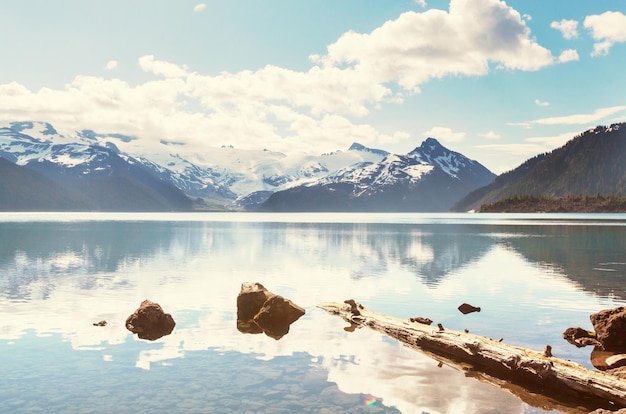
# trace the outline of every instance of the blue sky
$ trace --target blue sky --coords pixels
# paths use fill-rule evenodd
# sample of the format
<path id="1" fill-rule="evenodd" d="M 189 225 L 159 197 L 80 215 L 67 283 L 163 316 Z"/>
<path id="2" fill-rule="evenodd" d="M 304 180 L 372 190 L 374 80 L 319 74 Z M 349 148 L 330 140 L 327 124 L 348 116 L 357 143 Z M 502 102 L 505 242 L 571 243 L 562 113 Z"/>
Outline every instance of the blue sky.
<path id="1" fill-rule="evenodd" d="M 556 148 L 587 128 L 626 120 L 626 2 L 602 0 L 499 1 L 495 0 L 292 0 L 134 1 L 33 0 L 0 3 L 2 65 L 0 69 L 0 118 L 1 122 L 32 120 L 49 122 L 62 132 L 84 129 L 131 135 L 148 148 L 163 140 L 185 143 L 185 150 L 200 153 L 225 144 L 243 148 L 266 148 L 279 151 L 319 153 L 345 149 L 353 142 L 406 154 L 430 136 L 501 174 L 535 155 Z"/>

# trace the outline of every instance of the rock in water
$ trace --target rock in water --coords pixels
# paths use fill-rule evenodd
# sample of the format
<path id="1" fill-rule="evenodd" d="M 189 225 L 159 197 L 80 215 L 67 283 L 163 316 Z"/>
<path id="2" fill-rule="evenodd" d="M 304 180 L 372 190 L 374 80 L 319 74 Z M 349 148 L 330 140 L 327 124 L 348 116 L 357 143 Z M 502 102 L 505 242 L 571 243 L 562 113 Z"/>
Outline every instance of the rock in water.
<path id="1" fill-rule="evenodd" d="M 590 319 L 596 333 L 596 339 L 601 343 L 605 350 L 620 353 L 626 353 L 626 307 L 620 307 L 616 308 L 603 310 L 597 313 L 590 315 Z"/>
<path id="2" fill-rule="evenodd" d="M 243 332 L 246 333 L 261 333 L 262 331 L 253 321 L 253 319 L 268 298 L 274 294 L 270 292 L 260 283 L 256 282 L 252 283 L 247 282 L 242 283 L 240 292 L 237 297 L 237 311 L 238 329 L 240 320 L 242 324 L 249 324 L 251 321 L 254 326 L 244 327 L 255 332 Z"/>
<path id="3" fill-rule="evenodd" d="M 237 327 L 240 332 L 245 333 L 256 334 L 262 332 L 275 339 L 279 339 L 289 332 L 290 325 L 305 314 L 305 310 L 284 297 L 275 294 L 267 290 L 262 284 L 246 282 L 242 284 L 240 292 L 237 298 Z"/>
<path id="4" fill-rule="evenodd" d="M 575 328 L 571 327 L 566 329 L 563 333 L 563 338 L 572 344 L 578 347 L 582 347 L 590 345 L 596 346 L 601 345 L 597 340 L 595 332 L 591 332 L 579 327 Z"/>
<path id="5" fill-rule="evenodd" d="M 481 310 L 481 308 L 480 307 L 476 307 L 472 305 L 466 303 L 462 303 L 458 308 L 459 311 L 464 314 L 468 314 L 474 312 L 480 312 Z"/>
<path id="6" fill-rule="evenodd" d="M 126 319 L 126 328 L 130 331 L 137 334 L 140 339 L 155 340 L 170 334 L 173 330 L 175 323 L 171 315 L 164 312 L 159 304 L 148 300 L 144 300 L 136 311 Z"/>

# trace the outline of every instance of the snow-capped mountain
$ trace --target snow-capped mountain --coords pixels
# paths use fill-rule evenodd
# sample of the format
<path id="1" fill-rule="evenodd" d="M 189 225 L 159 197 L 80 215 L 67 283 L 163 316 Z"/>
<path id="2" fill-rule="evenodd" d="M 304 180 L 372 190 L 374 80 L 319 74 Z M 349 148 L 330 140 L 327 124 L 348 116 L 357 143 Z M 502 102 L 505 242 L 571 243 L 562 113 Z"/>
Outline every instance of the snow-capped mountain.
<path id="1" fill-rule="evenodd" d="M 136 138 L 119 134 L 102 134 L 87 130 L 60 134 L 51 124 L 36 122 L 14 122 L 0 128 L 0 156 L 16 164 L 29 167 L 47 175 L 53 174 L 56 178 L 108 176 L 112 174 L 111 159 L 115 159 L 118 170 L 121 162 L 133 167 L 179 189 L 192 199 L 207 201 L 229 209 L 236 208 L 242 209 L 262 203 L 271 194 L 276 191 L 310 182 L 353 164 L 379 161 L 387 153 L 379 150 L 371 150 L 357 143 L 347 151 L 338 151 L 317 156 L 305 155 L 288 156 L 282 153 L 266 150 L 244 150 L 226 146 L 211 149 L 199 155 L 182 143 L 163 140 L 152 143 L 149 147 L 139 146 Z"/>
<path id="2" fill-rule="evenodd" d="M 455 201 L 469 192 L 494 181 L 495 175 L 479 163 L 444 147 L 435 139 L 429 138 L 417 148 L 405 155 L 389 154 L 379 162 L 367 162 L 345 168 L 311 183 L 274 193 L 262 206 L 262 210 L 273 211 L 448 211 Z"/>
<path id="3" fill-rule="evenodd" d="M 157 178 L 135 158 L 123 153 L 111 142 L 90 142 L 91 138 L 82 136 L 68 137 L 60 134 L 49 124 L 25 122 L 27 123 L 14 123 L 7 127 L 0 128 L 0 156 L 11 162 L 37 173 L 61 186 L 73 200 L 91 210 L 120 211 L 180 211 L 191 210 L 192 204 L 190 199 L 178 188 Z M 24 194 L 15 193 L 16 198 Z"/>

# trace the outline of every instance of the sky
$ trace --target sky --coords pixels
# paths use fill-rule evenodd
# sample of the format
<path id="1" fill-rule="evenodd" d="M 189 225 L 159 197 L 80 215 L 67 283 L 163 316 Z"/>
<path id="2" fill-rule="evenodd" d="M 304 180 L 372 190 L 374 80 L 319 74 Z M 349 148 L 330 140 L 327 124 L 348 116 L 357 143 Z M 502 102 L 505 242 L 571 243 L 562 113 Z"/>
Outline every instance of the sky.
<path id="1" fill-rule="evenodd" d="M 515 0 L 220 0 L 135 0 L 131 1 L 33 0 L 25 1 L 0 1 L 0 51 L 0 122 L 39 121 L 51 123 L 60 133 L 88 129 L 101 133 L 131 135 L 146 149 L 169 141 L 188 152 L 202 153 L 227 144 L 241 149 L 268 149 L 281 152 L 318 154 L 347 148 L 354 142 L 404 155 L 430 136 L 439 140 L 444 146 L 476 160 L 498 174 L 514 168 L 535 155 L 557 148 L 587 129 L 626 120 L 626 2 L 611 0 L 561 0 L 539 1 Z"/>

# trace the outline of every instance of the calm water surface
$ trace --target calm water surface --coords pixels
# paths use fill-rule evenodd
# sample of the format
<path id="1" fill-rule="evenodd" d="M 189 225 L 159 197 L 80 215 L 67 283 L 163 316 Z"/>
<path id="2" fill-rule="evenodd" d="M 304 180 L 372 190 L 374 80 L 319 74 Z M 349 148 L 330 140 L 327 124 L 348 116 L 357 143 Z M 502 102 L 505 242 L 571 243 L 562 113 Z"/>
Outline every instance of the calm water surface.
<path id="1" fill-rule="evenodd" d="M 568 326 L 590 328 L 589 314 L 626 303 L 626 215 L 340 214 L 116 214 L 0 213 L 0 412 L 149 413 L 225 413 L 356 413 L 360 412 L 445 413 L 533 413 L 560 409 L 530 406 L 510 392 L 481 382 L 365 328 L 347 333 L 344 321 L 315 308 L 318 303 L 353 298 L 373 310 L 404 318 L 425 315 L 447 327 L 503 339 L 508 343 L 540 350 L 549 342 L 555 355 L 589 366 L 589 349 L 571 347 L 560 335 Z M 242 282 L 257 281 L 307 310 L 282 339 L 240 333 L 236 328 L 236 298 Z M 123 322 L 145 298 L 158 302 L 178 323 L 171 334 L 153 342 L 141 340 L 126 330 Z M 482 307 L 481 313 L 463 315 L 456 309 L 463 301 Z M 92 323 L 105 319 L 109 325 L 96 328 Z"/>

